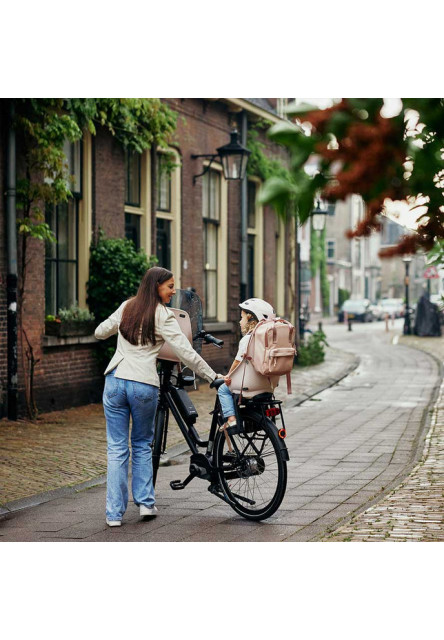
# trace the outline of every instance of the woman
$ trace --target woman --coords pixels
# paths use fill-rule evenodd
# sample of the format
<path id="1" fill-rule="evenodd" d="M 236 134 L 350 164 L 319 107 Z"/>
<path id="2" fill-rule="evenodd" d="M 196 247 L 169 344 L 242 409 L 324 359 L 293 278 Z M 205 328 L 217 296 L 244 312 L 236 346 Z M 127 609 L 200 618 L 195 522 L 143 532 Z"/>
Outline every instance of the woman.
<path id="1" fill-rule="evenodd" d="M 108 462 L 106 512 L 106 521 L 109 526 L 120 526 L 128 503 L 129 429 L 130 414 L 132 418 L 131 442 L 132 446 L 132 492 L 134 501 L 139 507 L 141 516 L 151 516 L 157 514 L 152 477 L 152 452 L 151 445 L 154 433 L 154 422 L 158 399 L 159 378 L 157 374 L 156 359 L 165 340 L 183 363 L 211 383 L 218 376 L 194 350 L 180 328 L 175 316 L 166 306 L 175 292 L 173 274 L 168 270 L 155 266 L 145 273 L 136 296 L 126 301 L 106 320 L 96 328 L 95 337 L 102 340 L 118 333 L 117 349 L 105 372 L 105 384 L 103 400 L 107 429 L 107 456 Z"/>

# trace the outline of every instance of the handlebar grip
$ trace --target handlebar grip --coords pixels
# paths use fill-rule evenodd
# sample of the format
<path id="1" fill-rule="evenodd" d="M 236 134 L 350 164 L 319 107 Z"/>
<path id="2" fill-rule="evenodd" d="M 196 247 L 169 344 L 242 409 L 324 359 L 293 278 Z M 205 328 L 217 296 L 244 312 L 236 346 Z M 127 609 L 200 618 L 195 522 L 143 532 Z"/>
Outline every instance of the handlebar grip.
<path id="1" fill-rule="evenodd" d="M 224 341 L 216 338 L 213 336 L 209 334 L 206 334 L 204 338 L 205 342 L 208 344 L 212 343 L 213 344 L 218 347 L 222 347 L 222 346 L 224 343 Z"/>

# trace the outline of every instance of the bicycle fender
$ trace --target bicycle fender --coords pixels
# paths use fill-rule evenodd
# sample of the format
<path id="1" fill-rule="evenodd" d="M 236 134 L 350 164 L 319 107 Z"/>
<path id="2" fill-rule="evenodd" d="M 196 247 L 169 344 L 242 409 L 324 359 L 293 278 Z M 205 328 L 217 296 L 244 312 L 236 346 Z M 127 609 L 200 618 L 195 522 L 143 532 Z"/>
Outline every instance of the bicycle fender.
<path id="1" fill-rule="evenodd" d="M 279 436 L 278 439 L 279 450 L 280 456 L 283 461 L 289 461 L 289 453 L 285 441 L 282 437 Z M 276 426 L 271 419 L 267 419 L 267 423 L 270 429 L 272 429 L 276 432 L 278 432 L 278 430 Z"/>
<path id="2" fill-rule="evenodd" d="M 289 461 L 290 459 L 288 449 L 286 445 L 285 441 L 282 437 L 278 437 L 278 442 L 279 452 L 280 456 L 283 461 Z M 268 418 L 266 420 L 268 426 L 270 430 L 274 430 L 277 434 L 277 429 L 273 421 Z M 256 414 L 257 418 L 261 419 L 260 414 Z M 238 432 L 242 432 L 242 426 L 238 431 Z"/>

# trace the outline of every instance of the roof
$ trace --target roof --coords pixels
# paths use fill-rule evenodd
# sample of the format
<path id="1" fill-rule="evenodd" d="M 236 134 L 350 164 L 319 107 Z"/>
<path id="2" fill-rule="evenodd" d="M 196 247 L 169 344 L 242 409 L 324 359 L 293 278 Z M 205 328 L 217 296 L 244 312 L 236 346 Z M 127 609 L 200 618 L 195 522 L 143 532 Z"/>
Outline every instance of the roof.
<path id="1" fill-rule="evenodd" d="M 263 98 L 246 98 L 244 99 L 250 102 L 256 106 L 273 114 L 277 116 L 277 111 L 272 106 L 268 100 L 269 99 Z"/>

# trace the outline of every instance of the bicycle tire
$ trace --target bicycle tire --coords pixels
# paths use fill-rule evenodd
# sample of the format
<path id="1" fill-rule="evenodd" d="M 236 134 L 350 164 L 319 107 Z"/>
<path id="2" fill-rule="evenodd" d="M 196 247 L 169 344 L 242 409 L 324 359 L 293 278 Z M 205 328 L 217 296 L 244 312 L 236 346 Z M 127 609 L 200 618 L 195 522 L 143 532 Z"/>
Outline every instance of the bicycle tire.
<path id="1" fill-rule="evenodd" d="M 162 442 L 163 438 L 165 421 L 166 417 L 166 412 L 163 408 L 158 408 L 156 413 L 155 420 L 155 425 L 153 441 L 152 448 L 152 456 L 153 478 L 153 484 L 155 487 L 162 449 Z"/>
<path id="2" fill-rule="evenodd" d="M 223 432 L 218 433 L 215 444 L 215 456 L 219 483 L 232 508 L 240 515 L 249 520 L 259 521 L 269 518 L 279 507 L 284 497 L 287 483 L 287 465 L 281 454 L 279 438 L 276 427 L 271 420 L 262 418 L 259 414 L 249 414 L 244 417 L 244 431 L 237 428 L 227 430 L 234 449 L 235 442 L 240 455 L 235 453 L 235 458 L 229 453 L 226 438 Z M 250 453 L 256 449 L 248 444 L 249 440 L 257 441 L 262 451 L 262 455 L 258 455 L 258 451 Z M 269 475 L 277 477 L 275 489 L 267 484 Z M 256 504 L 248 506 L 245 500 L 253 500 Z M 260 498 L 257 505 L 255 498 Z"/>

